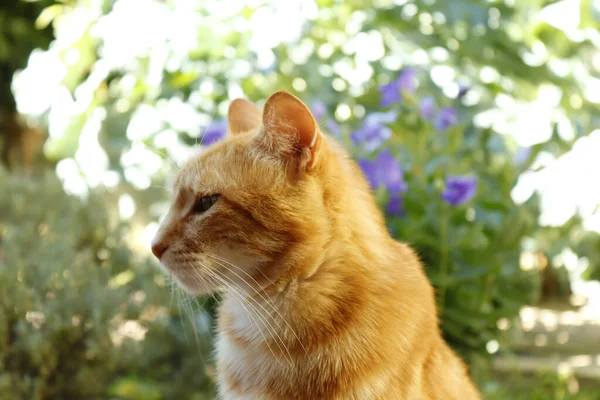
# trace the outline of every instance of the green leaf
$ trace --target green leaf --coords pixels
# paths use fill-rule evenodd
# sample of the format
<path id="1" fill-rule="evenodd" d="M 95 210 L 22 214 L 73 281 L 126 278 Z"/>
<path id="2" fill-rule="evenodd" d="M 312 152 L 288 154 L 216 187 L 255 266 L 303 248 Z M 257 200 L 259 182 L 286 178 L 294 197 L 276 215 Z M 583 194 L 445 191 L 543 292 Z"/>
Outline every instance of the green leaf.
<path id="1" fill-rule="evenodd" d="M 197 74 L 192 72 L 189 72 L 185 73 L 178 73 L 173 77 L 171 78 L 170 83 L 174 88 L 181 88 L 189 86 L 189 85 L 197 79 Z"/>
<path id="2" fill-rule="evenodd" d="M 462 324 L 469 327 L 471 329 L 481 330 L 482 329 L 491 323 L 496 322 L 490 320 L 489 314 L 481 313 L 477 312 L 472 309 L 453 309 L 449 308 L 444 311 L 444 317 L 451 320 Z"/>
<path id="3" fill-rule="evenodd" d="M 441 154 L 443 155 L 438 155 L 431 158 L 425 165 L 424 169 L 424 173 L 429 176 L 433 175 L 439 170 L 443 168 L 449 163 L 450 159 L 449 155 Z"/>
<path id="4" fill-rule="evenodd" d="M 159 386 L 151 382 L 131 377 L 118 379 L 110 388 L 109 392 L 111 395 L 130 400 L 159 400 L 162 398 Z"/>
<path id="5" fill-rule="evenodd" d="M 592 28 L 597 30 L 600 29 L 600 6 L 598 1 L 592 0 L 580 0 L 580 20 L 579 29 Z"/>
<path id="6" fill-rule="evenodd" d="M 467 267 L 463 267 L 457 271 L 451 274 L 451 278 L 454 283 L 459 283 L 465 281 L 472 280 L 483 276 L 487 273 L 494 269 L 493 265 L 487 265 Z"/>

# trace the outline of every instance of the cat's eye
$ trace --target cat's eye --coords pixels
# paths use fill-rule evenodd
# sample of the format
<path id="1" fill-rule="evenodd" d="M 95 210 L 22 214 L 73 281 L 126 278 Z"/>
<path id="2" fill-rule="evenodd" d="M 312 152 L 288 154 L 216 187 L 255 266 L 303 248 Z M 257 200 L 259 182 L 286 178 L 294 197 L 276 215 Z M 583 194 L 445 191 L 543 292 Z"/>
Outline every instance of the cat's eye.
<path id="1" fill-rule="evenodd" d="M 203 196 L 196 200 L 192 210 L 195 213 L 202 213 L 208 210 L 209 209 L 216 203 L 220 196 L 215 194 L 216 195 L 211 195 Z"/>

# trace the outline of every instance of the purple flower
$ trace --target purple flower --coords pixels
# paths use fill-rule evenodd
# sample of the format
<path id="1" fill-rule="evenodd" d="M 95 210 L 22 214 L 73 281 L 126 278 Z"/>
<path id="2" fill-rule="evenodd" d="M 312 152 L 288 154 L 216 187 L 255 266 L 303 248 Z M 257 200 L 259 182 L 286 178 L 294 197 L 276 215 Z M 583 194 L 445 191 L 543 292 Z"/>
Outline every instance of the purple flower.
<path id="1" fill-rule="evenodd" d="M 397 216 L 401 216 L 405 215 L 405 211 L 403 207 L 403 198 L 398 194 L 392 196 L 389 201 L 386 208 L 386 212 L 391 215 Z"/>
<path id="2" fill-rule="evenodd" d="M 397 194 L 404 192 L 408 188 L 404 180 L 404 175 L 403 170 L 399 162 L 394 157 L 390 151 L 386 150 L 380 152 L 374 161 L 375 168 L 377 172 L 379 183 L 384 185 L 390 193 Z"/>
<path id="3" fill-rule="evenodd" d="M 373 161 L 366 159 L 362 159 L 358 160 L 359 165 L 366 176 L 373 190 L 376 190 L 381 187 L 384 186 L 391 196 L 386 208 L 386 212 L 391 215 L 399 216 L 404 215 L 403 202 L 402 194 L 409 188 L 404 180 L 404 175 L 403 170 L 400 164 L 394 157 L 391 152 L 387 150 L 383 150 Z"/>
<path id="4" fill-rule="evenodd" d="M 402 91 L 413 93 L 416 89 L 416 70 L 413 68 L 405 68 L 398 76 L 395 80 L 387 84 L 380 86 L 379 90 L 381 94 L 380 107 L 386 107 L 396 102 L 401 101 L 402 97 Z"/>
<path id="5" fill-rule="evenodd" d="M 357 162 L 360 168 L 369 182 L 371 188 L 375 190 L 379 185 L 376 169 L 374 162 L 370 160 L 365 158 L 360 158 Z"/>
<path id="6" fill-rule="evenodd" d="M 384 149 L 373 161 L 366 159 L 359 159 L 358 163 L 369 182 L 373 190 L 376 190 L 383 185 L 392 195 L 399 195 L 407 190 L 407 185 L 404 179 L 404 174 L 401 165 L 394 157 L 390 151 Z"/>
<path id="7" fill-rule="evenodd" d="M 225 137 L 227 130 L 228 125 L 226 120 L 224 119 L 209 124 L 205 129 L 202 138 L 201 143 L 204 145 L 209 145 L 219 141 Z"/>
<path id="8" fill-rule="evenodd" d="M 331 119 L 327 119 L 325 122 L 325 126 L 328 132 L 334 136 L 338 138 L 341 134 L 341 128 L 340 126 L 335 120 Z"/>
<path id="9" fill-rule="evenodd" d="M 531 148 L 527 147 L 525 148 L 520 148 L 516 153 L 514 157 L 514 160 L 517 165 L 523 165 L 529 158 L 531 154 Z"/>
<path id="10" fill-rule="evenodd" d="M 382 107 L 386 107 L 391 105 L 396 102 L 400 101 L 402 97 L 396 81 L 393 81 L 385 85 L 380 86 L 379 90 L 381 94 L 380 105 Z"/>
<path id="11" fill-rule="evenodd" d="M 436 110 L 436 106 L 435 101 L 433 97 L 428 96 L 421 99 L 419 102 L 420 113 L 422 117 L 428 120 L 432 120 L 434 118 Z"/>
<path id="12" fill-rule="evenodd" d="M 401 90 L 413 93 L 416 89 L 416 80 L 417 70 L 409 67 L 404 69 L 399 75 L 397 80 L 399 85 L 400 90 Z"/>
<path id="13" fill-rule="evenodd" d="M 457 96 L 459 99 L 465 96 L 468 91 L 469 91 L 469 87 L 463 84 L 459 84 L 459 91 Z"/>
<path id="14" fill-rule="evenodd" d="M 327 110 L 326 106 L 322 101 L 318 100 L 312 104 L 311 109 L 313 115 L 317 121 L 321 120 L 326 114 Z"/>
<path id="15" fill-rule="evenodd" d="M 441 131 L 445 130 L 457 123 L 457 116 L 456 109 L 452 107 L 444 107 L 440 109 L 438 114 L 434 123 L 435 128 Z"/>
<path id="16" fill-rule="evenodd" d="M 455 206 L 463 204 L 467 202 L 474 197 L 477 189 L 477 181 L 476 177 L 470 176 L 450 176 L 446 178 L 446 186 L 441 195 L 443 200 L 451 205 Z"/>
<path id="17" fill-rule="evenodd" d="M 363 145 L 367 151 L 373 151 L 390 138 L 392 134 L 391 129 L 384 124 L 394 122 L 397 117 L 397 113 L 393 111 L 382 113 L 373 113 L 368 115 L 359 129 L 351 133 L 351 138 L 354 143 L 358 145 Z"/>

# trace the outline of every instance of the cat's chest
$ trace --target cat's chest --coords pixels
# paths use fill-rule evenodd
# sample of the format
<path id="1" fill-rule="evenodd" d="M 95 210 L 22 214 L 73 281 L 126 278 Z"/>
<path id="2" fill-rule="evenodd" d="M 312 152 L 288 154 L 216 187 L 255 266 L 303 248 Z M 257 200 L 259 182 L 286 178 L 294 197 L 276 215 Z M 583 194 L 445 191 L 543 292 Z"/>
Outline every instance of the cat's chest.
<path id="1" fill-rule="evenodd" d="M 255 398 L 270 399 L 267 389 L 282 376 L 281 362 L 274 358 L 272 354 L 263 350 L 260 346 L 252 347 L 249 343 L 243 342 L 238 338 L 226 333 L 221 333 L 218 338 L 216 344 L 219 388 L 223 399 L 230 400 L 257 399 Z"/>
<path id="2" fill-rule="evenodd" d="M 281 377 L 286 375 L 291 368 L 291 360 L 287 357 L 282 357 L 282 347 L 278 348 L 273 343 L 275 336 L 274 326 L 268 327 L 266 319 L 257 318 L 245 310 L 229 307 L 225 313 L 222 309 L 220 327 L 216 342 L 216 354 L 218 371 L 219 390 L 223 399 L 228 400 L 257 399 L 255 398 L 270 399 L 268 387 L 273 388 L 273 383 L 278 382 L 277 387 L 281 382 Z"/>

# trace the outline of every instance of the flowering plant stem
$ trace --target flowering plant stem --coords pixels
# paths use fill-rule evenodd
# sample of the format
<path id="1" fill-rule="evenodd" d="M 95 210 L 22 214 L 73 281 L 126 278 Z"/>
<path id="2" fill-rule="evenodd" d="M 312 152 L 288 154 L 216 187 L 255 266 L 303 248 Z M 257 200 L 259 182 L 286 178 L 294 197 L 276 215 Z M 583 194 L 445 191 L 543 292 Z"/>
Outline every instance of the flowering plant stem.
<path id="1" fill-rule="evenodd" d="M 427 133 L 422 131 L 418 132 L 417 139 L 418 159 L 416 165 L 418 169 L 419 176 L 418 177 L 422 179 L 427 179 L 424 175 L 423 168 L 426 162 L 426 158 L 427 154 L 426 153 L 428 142 Z"/>
<path id="2" fill-rule="evenodd" d="M 449 259 L 448 224 L 448 210 L 446 204 L 442 204 L 440 219 L 440 226 L 441 258 L 440 262 L 441 282 L 440 288 L 438 294 L 438 306 L 441 313 L 445 308 L 445 299 L 448 273 Z"/>
<path id="3" fill-rule="evenodd" d="M 488 294 L 494 280 L 494 275 L 492 272 L 488 272 L 488 273 L 484 275 L 484 279 L 483 284 L 481 290 L 479 302 L 480 310 L 484 311 L 485 304 L 487 303 L 488 299 Z"/>

